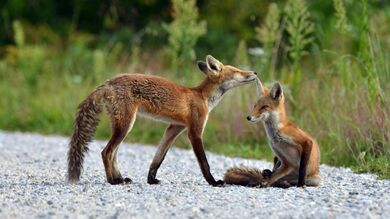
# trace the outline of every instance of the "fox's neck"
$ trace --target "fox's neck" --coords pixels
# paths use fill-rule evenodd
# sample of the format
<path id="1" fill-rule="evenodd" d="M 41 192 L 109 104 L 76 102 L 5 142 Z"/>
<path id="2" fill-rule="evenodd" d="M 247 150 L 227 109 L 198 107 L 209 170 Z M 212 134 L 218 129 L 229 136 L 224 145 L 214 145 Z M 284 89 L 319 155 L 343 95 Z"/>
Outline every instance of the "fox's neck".
<path id="1" fill-rule="evenodd" d="M 218 104 L 227 90 L 225 89 L 219 84 L 210 80 L 209 78 L 205 78 L 203 82 L 197 87 L 195 89 L 199 92 L 206 102 L 207 106 L 210 112 L 217 104 Z"/>
<path id="2" fill-rule="evenodd" d="M 267 136 L 270 142 L 271 141 L 276 140 L 280 134 L 280 130 L 286 125 L 288 121 L 286 116 L 284 108 L 278 111 L 274 111 L 270 112 L 270 114 L 267 120 L 265 121 L 263 121 L 264 127 L 266 131 Z"/>

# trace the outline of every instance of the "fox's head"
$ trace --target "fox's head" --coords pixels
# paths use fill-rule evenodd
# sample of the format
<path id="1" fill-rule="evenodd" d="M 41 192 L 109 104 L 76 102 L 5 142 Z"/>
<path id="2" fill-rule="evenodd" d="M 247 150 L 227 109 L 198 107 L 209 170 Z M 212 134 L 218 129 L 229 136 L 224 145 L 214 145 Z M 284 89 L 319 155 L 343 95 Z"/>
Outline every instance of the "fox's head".
<path id="1" fill-rule="evenodd" d="M 225 91 L 237 86 L 249 83 L 254 81 L 257 77 L 256 75 L 257 73 L 253 71 L 247 71 L 241 70 L 232 66 L 224 65 L 219 61 L 210 55 L 206 56 L 206 61 L 198 61 L 198 67 L 213 83 L 218 84 L 219 87 Z"/>
<path id="2" fill-rule="evenodd" d="M 276 82 L 270 91 L 268 88 L 262 86 L 261 82 L 258 79 L 258 92 L 260 96 L 253 108 L 251 114 L 246 118 L 250 121 L 254 122 L 261 121 L 265 122 L 274 117 L 278 117 L 279 120 L 279 116 L 284 115 L 284 97 L 282 87 L 280 83 Z"/>

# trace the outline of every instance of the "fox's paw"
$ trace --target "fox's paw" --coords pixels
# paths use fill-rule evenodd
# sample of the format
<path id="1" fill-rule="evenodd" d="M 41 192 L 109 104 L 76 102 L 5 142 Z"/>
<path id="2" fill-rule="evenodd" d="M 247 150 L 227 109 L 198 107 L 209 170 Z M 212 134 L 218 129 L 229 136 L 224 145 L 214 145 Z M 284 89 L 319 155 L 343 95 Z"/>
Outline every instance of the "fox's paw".
<path id="1" fill-rule="evenodd" d="M 258 188 L 262 188 L 269 187 L 269 182 L 266 180 L 261 182 L 260 183 L 257 187 Z"/>
<path id="2" fill-rule="evenodd" d="M 132 180 L 130 178 L 126 177 L 127 178 L 124 178 L 123 182 L 124 184 L 128 184 L 132 183 Z"/>
<path id="3" fill-rule="evenodd" d="M 262 175 L 264 179 L 268 179 L 271 178 L 272 174 L 272 171 L 268 169 L 264 169 L 262 172 Z"/>
<path id="4" fill-rule="evenodd" d="M 148 178 L 147 183 L 152 185 L 153 184 L 159 184 L 160 182 L 161 181 L 155 178 Z"/>
<path id="5" fill-rule="evenodd" d="M 108 180 L 111 185 L 127 184 L 131 183 L 132 181 L 131 179 L 127 177 L 126 178 L 118 177 L 120 178 L 115 178 L 111 180 Z"/>
<path id="6" fill-rule="evenodd" d="M 215 181 L 214 183 L 211 183 L 212 186 L 217 187 L 221 187 L 226 183 L 222 180 L 217 180 L 219 181 Z"/>

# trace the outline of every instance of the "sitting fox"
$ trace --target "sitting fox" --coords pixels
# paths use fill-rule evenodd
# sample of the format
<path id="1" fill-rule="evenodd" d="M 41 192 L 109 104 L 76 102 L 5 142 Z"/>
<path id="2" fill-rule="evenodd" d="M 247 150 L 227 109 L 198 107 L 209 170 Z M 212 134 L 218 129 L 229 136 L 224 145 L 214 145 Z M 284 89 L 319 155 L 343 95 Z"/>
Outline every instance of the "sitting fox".
<path id="1" fill-rule="evenodd" d="M 207 122 L 209 113 L 218 103 L 226 92 L 232 88 L 253 82 L 257 77 L 254 71 L 245 71 L 223 64 L 208 54 L 205 61 L 198 61 L 198 68 L 207 76 L 198 87 L 188 88 L 172 82 L 161 77 L 141 74 L 122 74 L 111 79 L 95 89 L 79 106 L 75 121 L 73 134 L 70 141 L 68 155 L 68 181 L 74 182 L 79 180 L 85 154 L 88 150 L 87 144 L 91 141 L 99 121 L 98 117 L 105 106 L 112 122 L 112 136 L 107 145 L 101 153 L 105 169 L 107 180 L 110 184 L 119 184 L 132 182 L 130 178 L 123 178 L 118 168 L 117 161 L 117 153 L 119 145 L 130 131 L 138 114 L 158 120 L 170 123 L 164 134 L 150 167 L 147 180 L 148 184 L 157 184 L 156 174 L 168 150 L 176 138 L 185 128 L 188 132 L 188 137 L 191 143 L 204 177 L 210 185 L 217 186 L 224 184 L 222 180 L 216 181 L 210 172 L 210 168 L 204 150 L 202 135 Z"/>
<path id="2" fill-rule="evenodd" d="M 251 186 L 271 186 L 284 187 L 292 185 L 300 187 L 305 185 L 310 186 L 318 186 L 321 180 L 319 175 L 320 155 L 320 150 L 316 141 L 305 132 L 287 119 L 285 108 L 283 91 L 280 83 L 275 83 L 271 90 L 263 86 L 258 79 L 258 89 L 260 96 L 255 105 L 251 114 L 246 118 L 253 122 L 262 121 L 267 135 L 270 146 L 276 156 L 274 160 L 274 166 L 271 174 L 269 170 L 261 171 L 249 168 L 241 168 L 237 167 L 229 169 L 225 175 L 224 179 L 226 183 Z"/>

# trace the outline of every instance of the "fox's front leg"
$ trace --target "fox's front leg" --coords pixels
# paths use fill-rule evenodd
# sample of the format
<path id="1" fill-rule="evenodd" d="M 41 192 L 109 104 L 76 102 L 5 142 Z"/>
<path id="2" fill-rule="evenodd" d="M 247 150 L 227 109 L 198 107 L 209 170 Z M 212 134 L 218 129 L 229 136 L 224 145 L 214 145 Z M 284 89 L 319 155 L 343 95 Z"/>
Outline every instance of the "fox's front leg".
<path id="1" fill-rule="evenodd" d="M 309 161 L 313 143 L 310 139 L 302 144 L 302 151 L 300 160 L 299 173 L 298 178 L 298 182 L 297 186 L 299 187 L 303 187 L 306 183 L 305 182 L 307 166 Z"/>
<path id="2" fill-rule="evenodd" d="M 150 166 L 147 182 L 150 184 L 157 184 L 160 182 L 159 181 L 156 177 L 157 172 L 166 155 L 167 152 L 174 141 L 179 134 L 184 130 L 185 126 L 171 124 L 166 130 L 164 135 L 159 144 L 158 149 Z"/>
<path id="3" fill-rule="evenodd" d="M 271 178 L 267 179 L 261 183 L 261 186 L 264 187 L 269 186 L 276 182 L 280 179 L 289 174 L 293 171 L 294 168 L 293 167 L 289 165 L 284 163 L 285 162 L 281 162 L 281 164 L 278 169 L 275 170 L 275 172 L 273 172 Z"/>
<path id="4" fill-rule="evenodd" d="M 188 132 L 188 136 L 191 142 L 194 152 L 196 156 L 201 169 L 203 175 L 206 180 L 210 185 L 215 186 L 220 186 L 224 184 L 224 181 L 220 180 L 216 181 L 212 175 L 210 171 L 210 169 L 204 149 L 203 143 L 201 138 L 203 130 L 203 125 L 201 124 L 200 128 L 195 127 L 193 126 L 189 128 Z"/>

